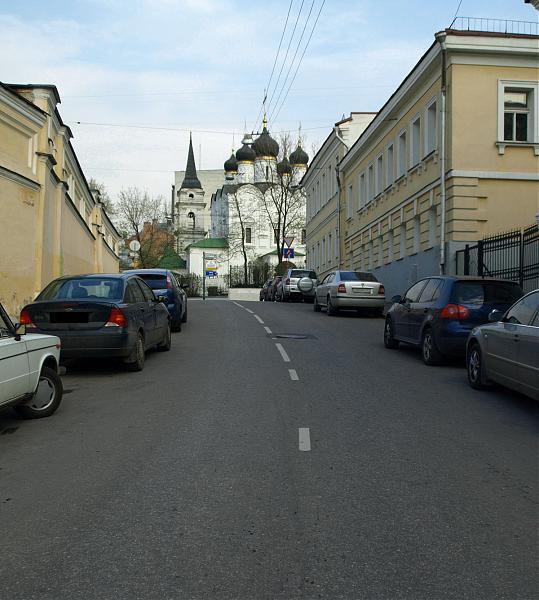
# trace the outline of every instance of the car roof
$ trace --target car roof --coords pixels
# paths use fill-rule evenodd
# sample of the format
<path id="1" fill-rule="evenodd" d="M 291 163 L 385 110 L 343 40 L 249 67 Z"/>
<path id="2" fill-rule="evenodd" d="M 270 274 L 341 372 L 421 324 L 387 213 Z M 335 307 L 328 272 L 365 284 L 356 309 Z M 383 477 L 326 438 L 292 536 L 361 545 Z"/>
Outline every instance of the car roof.
<path id="1" fill-rule="evenodd" d="M 170 270 L 163 268 L 148 268 L 146 269 L 134 269 L 124 270 L 123 273 L 132 274 L 158 274 L 163 275 L 161 274 L 165 274 Z"/>
<path id="2" fill-rule="evenodd" d="M 54 279 L 59 280 L 82 279 L 101 278 L 106 277 L 108 278 L 125 279 L 129 276 L 129 274 L 119 273 L 90 273 L 88 274 L 83 274 L 65 275 Z"/>
<path id="3" fill-rule="evenodd" d="M 435 275 L 426 276 L 420 279 L 423 280 L 429 278 L 437 278 L 456 281 L 466 281 L 489 282 L 504 283 L 508 284 L 519 285 L 518 282 L 506 279 L 501 278 L 487 277 L 459 275 Z"/>

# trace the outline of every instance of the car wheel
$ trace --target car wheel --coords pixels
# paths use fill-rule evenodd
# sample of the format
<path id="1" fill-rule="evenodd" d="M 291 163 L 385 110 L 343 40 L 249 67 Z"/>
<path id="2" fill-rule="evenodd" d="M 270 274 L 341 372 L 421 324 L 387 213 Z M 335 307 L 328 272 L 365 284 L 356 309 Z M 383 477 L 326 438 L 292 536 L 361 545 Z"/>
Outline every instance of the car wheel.
<path id="1" fill-rule="evenodd" d="M 424 363 L 430 366 L 439 365 L 443 360 L 443 355 L 439 351 L 436 345 L 433 333 L 431 328 L 427 327 L 423 333 L 421 345 L 422 355 Z"/>
<path id="2" fill-rule="evenodd" d="M 181 320 L 182 323 L 186 323 L 187 321 L 187 305 L 186 305 L 184 313 Z"/>
<path id="3" fill-rule="evenodd" d="M 172 338 L 171 333 L 171 329 L 170 324 L 169 324 L 166 329 L 165 337 L 164 338 L 162 343 L 157 346 L 158 351 L 169 351 L 171 348 L 171 340 Z"/>
<path id="4" fill-rule="evenodd" d="M 467 371 L 468 381 L 471 387 L 475 389 L 485 389 L 486 387 L 484 382 L 482 354 L 479 344 L 473 343 L 467 354 Z"/>
<path id="5" fill-rule="evenodd" d="M 320 312 L 321 310 L 321 308 L 317 300 L 317 299 L 316 295 L 314 298 L 313 305 L 313 310 L 316 312 Z"/>
<path id="6" fill-rule="evenodd" d="M 127 370 L 134 372 L 143 370 L 145 361 L 145 357 L 144 340 L 142 335 L 139 331 L 136 342 L 131 354 L 124 361 Z"/>
<path id="7" fill-rule="evenodd" d="M 44 366 L 40 374 L 37 388 L 31 399 L 25 403 L 14 407 L 15 411 L 22 417 L 28 419 L 47 417 L 53 414 L 57 409 L 61 403 L 63 392 L 63 387 L 61 379 L 56 370 Z"/>
<path id="8" fill-rule="evenodd" d="M 338 310 L 332 303 L 331 298 L 328 294 L 327 301 L 327 307 L 326 311 L 328 316 L 335 316 L 338 314 Z"/>
<path id="9" fill-rule="evenodd" d="M 386 319 L 384 331 L 384 346 L 389 349 L 398 349 L 399 345 L 399 341 L 394 338 L 394 332 L 392 320 L 388 317 Z"/>

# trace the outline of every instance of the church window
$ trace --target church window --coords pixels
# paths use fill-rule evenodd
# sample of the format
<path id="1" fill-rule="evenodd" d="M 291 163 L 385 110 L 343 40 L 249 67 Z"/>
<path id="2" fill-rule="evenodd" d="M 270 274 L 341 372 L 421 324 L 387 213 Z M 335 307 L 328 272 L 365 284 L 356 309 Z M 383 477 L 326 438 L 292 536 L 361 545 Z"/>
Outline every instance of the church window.
<path id="1" fill-rule="evenodd" d="M 252 242 L 252 228 L 250 227 L 246 227 L 245 230 L 244 235 L 245 243 L 247 244 L 251 244 Z"/>
<path id="2" fill-rule="evenodd" d="M 195 214 L 193 212 L 189 212 L 187 216 L 188 218 L 192 220 L 192 229 L 195 229 Z"/>
<path id="3" fill-rule="evenodd" d="M 194 198 L 194 194 L 193 193 L 189 193 L 188 197 L 190 198 Z"/>
<path id="4" fill-rule="evenodd" d="M 269 166 L 266 166 L 266 180 L 269 180 Z"/>

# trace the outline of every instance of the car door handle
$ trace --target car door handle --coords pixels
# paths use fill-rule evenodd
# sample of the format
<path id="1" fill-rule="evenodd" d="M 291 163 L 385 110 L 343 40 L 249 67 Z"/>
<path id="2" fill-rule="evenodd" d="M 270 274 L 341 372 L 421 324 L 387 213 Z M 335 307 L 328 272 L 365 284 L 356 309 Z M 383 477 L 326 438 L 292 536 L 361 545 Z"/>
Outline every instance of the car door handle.
<path id="1" fill-rule="evenodd" d="M 429 309 L 428 308 L 424 308 L 423 311 L 424 313 L 428 313 Z"/>
<path id="2" fill-rule="evenodd" d="M 514 339 L 515 342 L 519 342 L 519 337 L 518 335 L 514 335 L 513 339 Z"/>

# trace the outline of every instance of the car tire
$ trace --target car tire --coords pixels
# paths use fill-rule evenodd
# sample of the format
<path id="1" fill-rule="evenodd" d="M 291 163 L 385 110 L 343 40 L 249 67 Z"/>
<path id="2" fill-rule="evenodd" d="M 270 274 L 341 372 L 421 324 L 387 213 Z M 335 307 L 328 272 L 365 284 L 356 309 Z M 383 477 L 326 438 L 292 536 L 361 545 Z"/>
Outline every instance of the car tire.
<path id="1" fill-rule="evenodd" d="M 468 350 L 466 361 L 468 381 L 471 387 L 478 390 L 484 389 L 487 387 L 484 381 L 483 362 L 481 349 L 478 343 L 473 343 Z"/>
<path id="2" fill-rule="evenodd" d="M 172 336 L 171 335 L 171 328 L 170 324 L 169 324 L 166 329 L 165 336 L 162 343 L 157 346 L 157 350 L 165 352 L 166 351 L 170 351 L 171 347 Z"/>
<path id="3" fill-rule="evenodd" d="M 431 328 L 427 327 L 423 332 L 421 340 L 421 351 L 424 363 L 429 366 L 435 366 L 441 364 L 443 361 L 443 356 L 437 348 L 433 333 Z"/>
<path id="4" fill-rule="evenodd" d="M 124 361 L 125 366 L 127 370 L 133 372 L 142 371 L 144 367 L 145 360 L 145 356 L 144 339 L 140 331 L 137 335 L 137 339 L 135 344 L 131 353 Z"/>
<path id="5" fill-rule="evenodd" d="M 39 377 L 38 387 L 30 400 L 23 404 L 15 406 L 14 409 L 18 415 L 26 419 L 33 419 L 47 417 L 53 414 L 57 409 L 61 402 L 63 394 L 63 385 L 60 377 L 56 370 L 48 367 L 43 367 Z"/>
<path id="6" fill-rule="evenodd" d="M 321 308 L 317 300 L 317 299 L 316 295 L 314 298 L 313 305 L 313 310 L 316 312 L 321 312 Z"/>
<path id="7" fill-rule="evenodd" d="M 182 323 L 186 323 L 187 321 L 187 305 L 186 305 L 184 313 L 181 320 Z"/>
<path id="8" fill-rule="evenodd" d="M 328 316 L 337 316 L 339 311 L 338 310 L 332 303 L 331 301 L 331 297 L 332 296 L 328 295 L 327 300 L 327 307 L 326 311 Z"/>
<path id="9" fill-rule="evenodd" d="M 387 317 L 385 322 L 384 333 L 384 346 L 388 349 L 399 349 L 399 341 L 394 338 L 394 327 L 391 318 Z"/>

